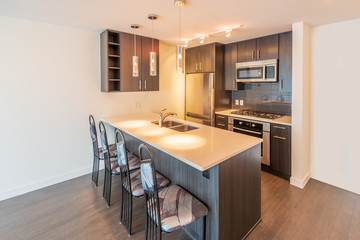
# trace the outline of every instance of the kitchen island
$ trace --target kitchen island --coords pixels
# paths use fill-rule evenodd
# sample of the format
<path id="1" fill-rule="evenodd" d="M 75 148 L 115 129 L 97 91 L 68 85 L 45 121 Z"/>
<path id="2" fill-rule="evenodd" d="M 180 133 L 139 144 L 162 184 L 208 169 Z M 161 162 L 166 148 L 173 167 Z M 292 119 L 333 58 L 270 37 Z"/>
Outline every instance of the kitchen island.
<path id="1" fill-rule="evenodd" d="M 164 127 L 160 128 L 153 122 L 158 120 L 158 115 L 154 113 L 141 113 L 112 117 L 106 117 L 102 120 L 110 125 L 123 131 L 126 139 L 128 149 L 137 154 L 138 146 L 142 143 L 146 143 L 150 148 L 154 156 L 155 165 L 157 170 L 170 179 L 172 184 L 178 184 L 187 190 L 206 204 L 209 209 L 206 221 L 206 239 L 243 239 L 261 219 L 261 183 L 260 179 L 261 163 L 261 139 L 181 120 L 176 121 L 196 127 L 197 128 L 186 132 L 178 132 L 173 129 Z M 195 239 L 203 239 L 203 222 L 199 220 L 186 227 L 185 231 Z"/>

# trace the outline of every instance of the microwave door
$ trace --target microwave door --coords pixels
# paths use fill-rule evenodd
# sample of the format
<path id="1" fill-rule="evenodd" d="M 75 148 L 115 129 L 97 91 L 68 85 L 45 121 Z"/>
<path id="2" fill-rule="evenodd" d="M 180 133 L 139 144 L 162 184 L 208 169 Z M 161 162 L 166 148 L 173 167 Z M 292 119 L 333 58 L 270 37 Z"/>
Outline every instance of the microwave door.
<path id="1" fill-rule="evenodd" d="M 237 80 L 241 82 L 242 81 L 246 82 L 247 81 L 253 81 L 260 80 L 264 79 L 265 76 L 264 71 L 264 67 L 262 66 L 257 66 L 255 67 L 238 68 L 237 71 Z"/>

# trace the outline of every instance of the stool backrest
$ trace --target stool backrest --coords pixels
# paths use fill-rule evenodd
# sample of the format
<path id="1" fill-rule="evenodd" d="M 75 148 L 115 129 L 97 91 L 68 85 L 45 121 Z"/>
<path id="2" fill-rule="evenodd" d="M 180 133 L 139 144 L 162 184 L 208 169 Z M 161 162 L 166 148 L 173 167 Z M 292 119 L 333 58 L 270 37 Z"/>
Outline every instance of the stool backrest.
<path id="1" fill-rule="evenodd" d="M 97 135 L 96 127 L 94 117 L 91 115 L 89 115 L 90 132 L 91 140 L 92 140 L 94 156 L 98 159 L 99 157 L 99 151 Z"/>
<path id="2" fill-rule="evenodd" d="M 122 132 L 118 129 L 117 128 L 115 135 L 115 139 L 117 151 L 118 161 L 120 168 L 120 172 L 122 184 L 131 192 L 131 187 L 130 174 L 128 158 L 126 145 L 125 138 Z"/>
<path id="3" fill-rule="evenodd" d="M 99 123 L 100 138 L 101 140 L 102 151 L 104 156 L 105 169 L 111 172 L 110 157 L 108 142 L 107 137 L 106 129 L 104 124 L 101 120 Z"/>
<path id="4" fill-rule="evenodd" d="M 152 153 L 146 144 L 141 144 L 139 147 L 140 169 L 141 173 L 141 178 L 146 204 L 146 210 L 148 217 L 150 222 L 154 221 L 156 224 L 148 224 L 150 228 L 150 232 L 150 237 L 146 236 L 146 239 L 161 239 L 161 223 L 159 202 L 157 184 L 156 177 L 155 166 Z M 147 157 L 144 159 L 145 151 Z"/>

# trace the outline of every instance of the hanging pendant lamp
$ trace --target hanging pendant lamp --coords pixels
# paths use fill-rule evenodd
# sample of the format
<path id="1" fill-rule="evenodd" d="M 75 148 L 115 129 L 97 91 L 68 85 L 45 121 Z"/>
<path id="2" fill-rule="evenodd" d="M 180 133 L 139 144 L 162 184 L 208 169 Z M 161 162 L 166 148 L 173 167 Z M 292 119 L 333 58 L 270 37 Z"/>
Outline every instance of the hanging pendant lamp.
<path id="1" fill-rule="evenodd" d="M 184 55 L 184 48 L 181 43 L 181 24 L 180 26 L 181 20 L 180 8 L 185 5 L 186 1 L 187 0 L 174 0 L 174 5 L 178 7 L 179 9 L 179 41 L 176 50 L 176 70 L 178 74 L 183 74 L 184 72 L 184 60 L 185 62 Z"/>
<path id="2" fill-rule="evenodd" d="M 136 36 L 134 33 L 134 54 L 132 58 L 132 76 L 134 77 L 138 77 L 139 75 L 139 59 L 136 53 Z M 133 24 L 132 23 L 131 28 L 136 29 L 138 29 L 140 26 L 137 24 Z"/>
<path id="3" fill-rule="evenodd" d="M 154 43 L 153 28 L 153 24 L 156 19 L 157 21 L 158 15 L 154 14 L 149 14 L 148 17 L 152 22 L 152 51 L 150 53 L 150 60 L 149 64 L 150 68 L 150 76 L 157 76 L 157 54 L 158 53 L 154 52 Z"/>

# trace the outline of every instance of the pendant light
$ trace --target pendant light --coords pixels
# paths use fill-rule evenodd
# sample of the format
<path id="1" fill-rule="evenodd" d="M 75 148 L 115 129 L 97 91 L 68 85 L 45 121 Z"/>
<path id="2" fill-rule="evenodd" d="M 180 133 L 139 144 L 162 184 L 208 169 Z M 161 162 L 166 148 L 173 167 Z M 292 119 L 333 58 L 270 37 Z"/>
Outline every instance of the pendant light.
<path id="1" fill-rule="evenodd" d="M 150 76 L 157 76 L 157 54 L 158 53 L 154 52 L 154 41 L 153 28 L 153 24 L 156 19 L 157 21 L 158 15 L 154 14 L 149 14 L 148 17 L 152 22 L 152 51 L 150 53 L 150 63 L 149 61 L 150 67 Z"/>
<path id="2" fill-rule="evenodd" d="M 134 34 L 134 54 L 132 58 L 132 76 L 134 77 L 138 77 L 139 75 L 139 59 L 136 53 L 136 34 Z M 140 28 L 138 24 L 133 24 L 132 23 L 131 28 L 136 29 Z"/>
<path id="3" fill-rule="evenodd" d="M 184 49 L 181 43 L 181 25 L 180 27 L 181 19 L 180 8 L 185 5 L 186 1 L 187 0 L 174 0 L 174 5 L 178 7 L 179 9 L 179 42 L 177 46 L 176 53 L 176 65 L 177 73 L 179 74 L 183 74 L 184 72 Z"/>

